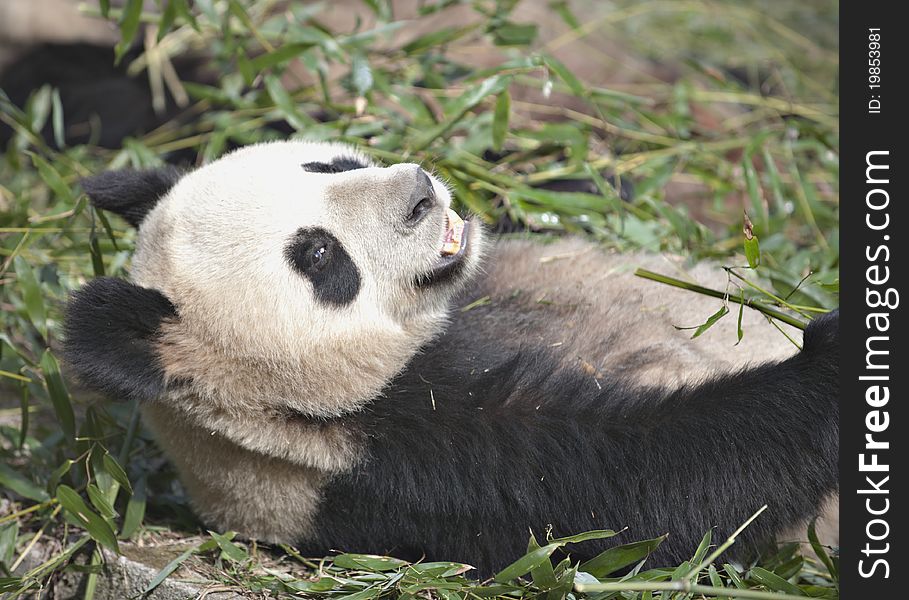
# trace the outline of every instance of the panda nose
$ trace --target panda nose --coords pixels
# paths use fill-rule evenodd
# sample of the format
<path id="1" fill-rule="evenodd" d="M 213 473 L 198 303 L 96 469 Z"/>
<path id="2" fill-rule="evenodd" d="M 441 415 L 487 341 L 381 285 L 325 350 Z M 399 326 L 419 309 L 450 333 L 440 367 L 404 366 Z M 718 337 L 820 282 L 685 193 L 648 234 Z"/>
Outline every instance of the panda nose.
<path id="1" fill-rule="evenodd" d="M 417 167 L 415 177 L 415 184 L 410 196 L 409 201 L 407 215 L 404 222 L 410 227 L 415 227 L 429 214 L 437 202 L 431 179 L 421 168 Z"/>

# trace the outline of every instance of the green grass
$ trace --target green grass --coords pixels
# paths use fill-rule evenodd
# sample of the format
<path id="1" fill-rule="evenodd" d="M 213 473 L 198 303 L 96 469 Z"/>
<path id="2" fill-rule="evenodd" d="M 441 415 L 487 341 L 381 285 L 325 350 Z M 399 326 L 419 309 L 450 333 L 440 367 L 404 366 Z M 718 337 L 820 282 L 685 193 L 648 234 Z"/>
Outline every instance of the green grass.
<path id="1" fill-rule="evenodd" d="M 173 487 L 174 474 L 138 422 L 136 406 L 104 402 L 63 379 L 57 361 L 62 306 L 69 291 L 96 275 L 126 276 L 135 235 L 124 223 L 91 210 L 78 187 L 78 178 L 109 168 L 158 165 L 171 152 L 186 151 L 200 163 L 221 155 L 227 146 L 283 136 L 267 126 L 285 123 L 308 139 L 349 141 L 384 162 L 421 161 L 451 183 L 458 203 L 493 225 L 506 219 L 541 232 L 567 232 L 589 236 L 616 250 L 648 249 L 731 264 L 729 288 L 719 291 L 718 312 L 703 319 L 735 318 L 739 304 L 758 305 L 800 323 L 838 303 L 838 164 L 836 3 L 819 1 L 778 3 L 770 16 L 759 2 L 591 2 L 550 2 L 545 37 L 506 0 L 465 3 L 480 18 L 427 28 L 426 20 L 460 2 L 424 2 L 425 15 L 407 24 L 396 19 L 384 1 L 363 1 L 364 24 L 355 31 L 332 31 L 316 9 L 297 4 L 288 11 L 271 12 L 274 1 L 210 0 L 189 11 L 185 0 L 175 0 L 163 14 L 140 12 L 142 2 L 127 1 L 125 12 L 109 11 L 129 42 L 139 22 L 162 23 L 157 50 L 130 63 L 130 70 L 152 79 L 157 94 L 186 98 L 185 117 L 127 141 L 117 150 L 60 144 L 67 121 L 53 89 L 36 90 L 22 111 L 0 95 L 0 119 L 16 131 L 0 162 L 0 481 L 0 591 L 36 590 L 64 569 L 87 572 L 89 597 L 103 548 L 113 551 L 141 537 L 145 545 L 171 546 L 176 531 L 185 539 L 174 554 L 175 568 L 192 560 L 207 565 L 209 576 L 226 586 L 283 596 L 475 598 L 479 597 L 704 598 L 782 598 L 789 594 L 837 598 L 835 560 L 810 558 L 789 544 L 757 565 L 734 566 L 713 555 L 710 535 L 682 566 L 640 563 L 657 541 L 636 542 L 623 532 L 621 546 L 592 566 L 552 558 L 566 540 L 531 539 L 527 554 L 493 581 L 474 582 L 459 564 L 415 564 L 350 555 L 314 560 L 287 548 L 266 548 L 199 531 L 184 498 Z M 219 78 L 215 85 L 177 84 L 166 76 L 168 55 L 182 56 L 190 48 L 206 48 Z M 590 179 L 599 193 L 560 193 L 537 187 L 549 180 Z M 57 548 L 25 574 L 11 574 L 50 539 Z M 476 68 L 468 59 L 477 48 L 499 54 L 492 67 Z M 606 177 L 632 182 L 634 199 L 623 201 Z M 743 209 L 752 223 L 751 242 L 742 234 Z M 38 133 L 49 122 L 56 138 L 47 144 Z M 297 89 L 295 68 L 315 76 Z M 566 66 L 580 54 L 592 68 Z M 613 577 L 621 567 L 634 567 L 629 576 Z"/>

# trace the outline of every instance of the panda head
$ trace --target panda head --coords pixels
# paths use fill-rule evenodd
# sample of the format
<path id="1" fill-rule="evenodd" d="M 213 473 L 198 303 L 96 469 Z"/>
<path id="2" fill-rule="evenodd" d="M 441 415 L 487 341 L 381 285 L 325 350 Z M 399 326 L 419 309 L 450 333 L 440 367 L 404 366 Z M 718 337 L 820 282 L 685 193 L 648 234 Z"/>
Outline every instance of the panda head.
<path id="1" fill-rule="evenodd" d="M 67 355 L 77 374 L 90 385 L 117 396 L 190 398 L 241 413 L 243 408 L 298 411 L 308 415 L 331 416 L 353 409 L 373 397 L 444 324 L 448 305 L 481 262 L 483 233 L 473 221 L 462 222 L 450 208 L 451 196 L 445 185 L 414 163 L 380 167 L 346 146 L 290 141 L 249 146 L 182 176 L 174 170 L 108 172 L 82 182 L 94 205 L 121 215 L 139 229 L 130 282 L 96 279 L 74 295 L 67 312 Z"/>

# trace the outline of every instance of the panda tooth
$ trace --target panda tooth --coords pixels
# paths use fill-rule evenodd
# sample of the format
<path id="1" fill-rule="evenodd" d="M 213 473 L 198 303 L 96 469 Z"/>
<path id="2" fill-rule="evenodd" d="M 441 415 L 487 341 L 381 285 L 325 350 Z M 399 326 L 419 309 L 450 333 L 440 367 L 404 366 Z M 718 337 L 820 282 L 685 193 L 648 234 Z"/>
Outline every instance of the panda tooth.
<path id="1" fill-rule="evenodd" d="M 464 227 L 464 222 L 450 207 L 447 211 L 447 226 L 445 236 L 440 251 L 441 255 L 455 255 L 460 249 Z"/>

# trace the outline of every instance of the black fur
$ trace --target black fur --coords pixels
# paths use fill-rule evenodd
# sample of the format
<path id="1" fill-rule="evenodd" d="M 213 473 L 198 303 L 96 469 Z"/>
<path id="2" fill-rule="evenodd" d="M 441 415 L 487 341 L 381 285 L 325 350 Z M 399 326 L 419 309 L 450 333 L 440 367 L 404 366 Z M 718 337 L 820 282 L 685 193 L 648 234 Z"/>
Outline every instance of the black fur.
<path id="1" fill-rule="evenodd" d="M 319 162 L 308 162 L 301 165 L 305 171 L 317 173 L 327 173 L 331 174 L 353 170 L 367 168 L 368 165 L 353 157 L 341 156 L 333 159 L 329 163 Z"/>
<path id="2" fill-rule="evenodd" d="M 499 305 L 460 313 L 446 334 L 413 361 L 402 375 L 363 412 L 345 419 L 368 440 L 366 459 L 352 472 L 335 478 L 324 491 L 315 538 L 305 549 L 317 555 L 332 549 L 468 562 L 487 575 L 525 552 L 530 528 L 540 540 L 549 524 L 557 537 L 593 529 L 629 527 L 618 542 L 585 542 L 570 549 L 574 559 L 587 559 L 608 546 L 670 533 L 654 560 L 673 565 L 692 556 L 702 535 L 715 526 L 714 540 L 726 537 L 766 502 L 770 508 L 746 530 L 730 553 L 743 557 L 791 526 L 818 513 L 823 499 L 837 488 L 838 424 L 838 315 L 827 316 L 813 322 L 806 333 L 804 351 L 786 361 L 717 377 L 700 385 L 673 390 L 630 387 L 615 373 L 596 381 L 590 375 L 558 368 L 548 349 L 509 348 L 502 338 L 478 338 L 489 319 L 523 321 Z"/>
<path id="3" fill-rule="evenodd" d="M 285 248 L 285 257 L 296 271 L 311 281 L 317 299 L 322 302 L 337 306 L 343 306 L 353 301 L 359 292 L 361 281 L 359 270 L 339 240 L 327 230 L 319 227 L 299 229 Z"/>
<path id="4" fill-rule="evenodd" d="M 176 309 L 170 301 L 158 291 L 141 287 L 121 279 L 102 277 L 92 280 L 72 295 L 66 309 L 64 355 L 74 374 L 84 383 L 103 392 L 114 399 L 151 399 L 160 395 L 164 384 L 163 373 L 155 353 L 154 342 L 162 321 L 177 317 Z"/>
<path id="5" fill-rule="evenodd" d="M 121 148 L 123 138 L 147 132 L 173 116 L 175 106 L 170 102 L 164 115 L 155 115 L 147 77 L 128 77 L 126 67 L 136 55 L 131 52 L 119 66 L 114 66 L 114 48 L 80 44 L 56 45 L 50 44 L 37 47 L 4 68 L 0 74 L 0 89 L 6 92 L 14 104 L 23 107 L 29 96 L 43 85 L 49 85 L 59 91 L 66 126 L 63 131 L 66 144 L 73 145 L 90 143 L 109 148 Z M 49 118 L 40 132 L 48 144 L 54 143 L 53 125 Z M 0 122 L 0 145 L 5 146 L 12 134 L 12 129 Z"/>
<path id="6" fill-rule="evenodd" d="M 182 171 L 174 167 L 168 166 L 150 170 L 126 170 L 108 171 L 81 180 L 81 185 L 94 206 L 118 214 L 137 229 L 145 217 L 157 203 L 182 177 Z"/>

